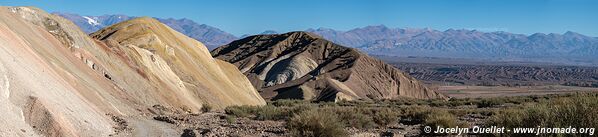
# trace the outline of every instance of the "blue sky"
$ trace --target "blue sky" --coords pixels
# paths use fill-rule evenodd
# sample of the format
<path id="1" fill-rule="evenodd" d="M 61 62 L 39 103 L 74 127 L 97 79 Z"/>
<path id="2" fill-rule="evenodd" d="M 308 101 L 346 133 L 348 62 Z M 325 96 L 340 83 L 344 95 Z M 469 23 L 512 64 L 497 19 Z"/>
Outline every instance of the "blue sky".
<path id="1" fill-rule="evenodd" d="M 245 34 L 253 34 L 268 30 L 273 30 L 281 32 L 321 27 L 345 30 L 371 25 L 385 25 L 389 27 L 412 28 L 429 28 L 443 30 L 451 28 L 458 29 L 475 29 L 483 31 L 506 31 L 516 33 L 530 34 L 538 32 L 547 33 L 563 33 L 569 30 L 594 37 L 598 36 L 598 0 L 214 0 L 210 1 L 198 0 L 167 1 L 163 0 L 103 0 L 99 1 L 73 0 L 55 0 L 49 1 L 27 0 L 0 0 L 0 5 L 11 6 L 35 6 L 50 12 L 68 12 L 86 15 L 123 14 L 135 16 L 149 16 L 165 18 L 188 18 L 200 23 L 211 25 L 238 36 Z"/>

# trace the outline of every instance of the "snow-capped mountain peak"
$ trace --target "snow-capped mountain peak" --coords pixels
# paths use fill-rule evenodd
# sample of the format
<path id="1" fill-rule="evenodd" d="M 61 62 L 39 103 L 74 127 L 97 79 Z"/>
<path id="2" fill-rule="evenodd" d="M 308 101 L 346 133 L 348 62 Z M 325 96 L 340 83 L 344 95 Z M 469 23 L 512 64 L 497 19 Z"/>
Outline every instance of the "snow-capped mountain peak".
<path id="1" fill-rule="evenodd" d="M 200 41 L 206 45 L 210 49 L 216 48 L 218 46 L 226 44 L 238 38 L 233 35 L 223 31 L 217 28 L 202 24 L 197 23 L 189 19 L 164 19 L 156 18 L 161 22 L 174 29 L 188 36 Z M 84 16 L 76 14 L 68 13 L 63 13 L 55 12 L 54 14 L 61 16 L 72 21 L 82 29 L 85 33 L 91 33 L 108 26 L 124 21 L 135 18 L 137 18 L 133 16 L 121 15 L 113 15 L 91 16 Z"/>
<path id="2" fill-rule="evenodd" d="M 87 19 L 87 23 L 93 26 L 100 26 L 101 24 L 95 19 L 91 18 L 87 16 L 81 16 L 86 19 Z"/>

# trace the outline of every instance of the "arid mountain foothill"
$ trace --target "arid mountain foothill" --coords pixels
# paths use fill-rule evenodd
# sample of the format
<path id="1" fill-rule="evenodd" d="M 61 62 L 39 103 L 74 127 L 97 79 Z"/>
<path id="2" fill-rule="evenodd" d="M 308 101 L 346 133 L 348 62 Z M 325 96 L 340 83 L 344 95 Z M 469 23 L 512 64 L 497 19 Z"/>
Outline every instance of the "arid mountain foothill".
<path id="1" fill-rule="evenodd" d="M 180 93 L 180 95 L 170 101 L 185 101 L 186 98 L 190 100 L 184 104 L 200 104 L 207 103 L 215 107 L 221 108 L 232 105 L 259 105 L 265 103 L 251 86 L 247 80 L 233 65 L 211 57 L 208 50 L 203 44 L 180 33 L 172 29 L 152 18 L 146 17 L 142 17 L 122 22 L 90 34 L 92 37 L 105 42 L 106 46 L 115 52 L 122 54 L 122 58 L 126 59 L 126 65 L 136 69 L 137 73 L 145 79 L 149 80 L 150 85 L 167 87 L 156 91 L 163 92 L 174 91 L 176 92 L 157 94 L 167 96 Z M 193 108 L 201 108 L 201 106 L 193 106 Z"/>
<path id="2" fill-rule="evenodd" d="M 426 88 L 417 80 L 390 65 L 366 55 L 354 49 L 341 46 L 308 32 L 291 32 L 283 34 L 250 36 L 240 40 L 234 41 L 227 45 L 222 46 L 212 51 L 212 55 L 216 58 L 230 62 L 238 67 L 251 81 L 265 99 L 299 99 L 323 101 L 331 101 L 368 99 L 389 99 L 401 97 L 408 97 L 422 99 L 444 98 L 444 96 Z"/>
<path id="3" fill-rule="evenodd" d="M 503 137 L 594 136 L 598 121 L 598 35 L 597 1 L 581 0 L 539 0 L 535 1 L 505 0 L 325 0 L 293 0 L 159 1 L 128 0 L 124 1 L 84 1 L 66 0 L 56 1 L 15 0 L 0 2 L 0 137 L 329 137 L 408 137 L 431 136 Z"/>
<path id="4" fill-rule="evenodd" d="M 140 18 L 120 23 L 96 32 L 90 37 L 71 22 L 61 17 L 49 14 L 39 9 L 31 7 L 0 7 L 0 83 L 2 115 L 0 119 L 4 124 L 0 125 L 1 132 L 0 136 L 76 136 L 87 135 L 108 136 L 124 132 L 123 136 L 163 135 L 171 136 L 180 134 L 175 129 L 153 121 L 151 116 L 160 112 L 154 108 L 172 108 L 183 113 L 198 113 L 203 108 L 223 109 L 227 106 L 236 105 L 266 105 L 264 101 L 242 73 L 233 65 L 213 58 L 203 44 L 175 31 L 152 18 Z M 140 127 L 131 131 L 131 127 Z"/>

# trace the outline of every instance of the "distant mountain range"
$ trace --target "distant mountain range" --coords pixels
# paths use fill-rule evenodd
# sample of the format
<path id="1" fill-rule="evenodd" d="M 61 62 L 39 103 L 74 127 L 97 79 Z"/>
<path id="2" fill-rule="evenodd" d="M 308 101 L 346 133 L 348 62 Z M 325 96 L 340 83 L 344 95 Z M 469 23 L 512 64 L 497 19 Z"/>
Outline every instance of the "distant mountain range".
<path id="1" fill-rule="evenodd" d="M 210 50 L 215 48 L 221 45 L 227 44 L 232 41 L 238 39 L 237 37 L 229 33 L 223 31 L 217 28 L 204 24 L 200 24 L 188 19 L 177 19 L 167 18 L 169 19 L 156 18 L 156 19 L 174 29 L 190 37 L 200 41 L 207 46 Z M 59 15 L 66 18 L 70 20 L 80 27 L 83 31 L 87 33 L 91 33 L 108 26 L 124 21 L 135 18 L 134 16 L 120 15 L 113 15 L 91 16 L 85 16 L 76 14 L 68 13 L 61 13 L 57 12 L 52 14 Z"/>
<path id="2" fill-rule="evenodd" d="M 585 36 L 574 32 L 567 32 L 563 34 L 556 34 L 552 33 L 548 34 L 538 33 L 530 35 L 515 34 L 506 32 L 482 32 L 474 30 L 461 30 L 450 29 L 445 31 L 441 31 L 429 29 L 412 29 L 390 28 L 381 25 L 379 26 L 370 26 L 354 29 L 347 31 L 341 31 L 324 28 L 305 30 L 319 35 L 336 43 L 347 46 L 357 48 L 370 54 L 397 56 L 415 56 L 438 57 L 463 58 L 479 58 L 506 61 L 562 62 L 570 64 L 596 64 L 595 58 L 598 57 L 598 38 Z"/>
<path id="3" fill-rule="evenodd" d="M 248 37 L 254 35 L 262 35 L 275 34 L 279 34 L 279 32 L 272 30 L 267 30 L 265 31 L 264 31 L 258 34 L 245 34 L 240 37 L 240 39 Z"/>
<path id="4" fill-rule="evenodd" d="M 593 58 L 598 57 L 598 38 L 586 36 L 573 32 L 567 32 L 563 34 L 548 34 L 538 33 L 530 35 L 517 34 L 505 32 L 483 32 L 474 30 L 452 29 L 441 31 L 430 29 L 415 29 L 389 28 L 382 25 L 370 26 L 343 31 L 326 28 L 308 29 L 304 31 L 317 34 L 335 43 L 346 46 L 356 48 L 370 54 L 406 57 L 410 56 L 433 57 L 460 58 L 480 59 L 502 61 L 554 62 L 578 65 L 598 65 L 598 61 Z M 200 24 L 188 19 L 156 19 L 180 32 L 204 43 L 210 50 L 238 39 L 250 36 L 250 34 L 238 37 L 211 26 Z M 75 22 L 84 32 L 91 33 L 101 28 L 135 17 L 122 15 L 84 16 L 65 13 L 54 13 Z M 275 31 L 269 30 L 258 34 L 279 34 Z"/>

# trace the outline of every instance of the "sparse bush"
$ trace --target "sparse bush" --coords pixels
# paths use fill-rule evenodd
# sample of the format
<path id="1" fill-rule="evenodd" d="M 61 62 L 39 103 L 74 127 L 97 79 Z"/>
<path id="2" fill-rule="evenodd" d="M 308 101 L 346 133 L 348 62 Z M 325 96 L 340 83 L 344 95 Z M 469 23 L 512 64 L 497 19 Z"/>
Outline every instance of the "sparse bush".
<path id="1" fill-rule="evenodd" d="M 491 116 L 495 114 L 497 109 L 491 108 L 477 108 L 475 109 L 469 108 L 465 109 L 453 109 L 449 110 L 450 113 L 458 117 L 467 116 L 465 115 L 472 114 L 478 114 L 484 116 Z"/>
<path id="2" fill-rule="evenodd" d="M 522 97 L 510 97 L 506 98 L 506 103 L 519 104 L 525 103 L 528 102 L 533 102 L 534 100 L 529 96 L 526 96 Z"/>
<path id="3" fill-rule="evenodd" d="M 480 115 L 487 116 L 492 116 L 496 114 L 497 112 L 497 110 L 495 109 L 479 109 L 474 111 L 476 112 L 474 113 L 482 114 Z"/>
<path id="4" fill-rule="evenodd" d="M 339 103 L 335 102 L 322 102 L 318 103 L 320 105 L 318 106 L 329 107 L 335 107 L 340 106 Z M 343 100 L 341 101 L 339 102 L 347 102 Z"/>
<path id="5" fill-rule="evenodd" d="M 478 104 L 479 100 L 475 99 L 465 98 L 466 99 L 461 99 L 451 98 L 448 103 L 449 106 L 454 106 L 452 107 L 458 106 L 469 105 L 473 105 Z"/>
<path id="6" fill-rule="evenodd" d="M 254 114 L 257 108 L 258 107 L 250 106 L 231 106 L 224 109 L 226 114 L 238 117 L 248 117 L 253 114 Z"/>
<path id="7" fill-rule="evenodd" d="M 209 112 L 213 109 L 212 106 L 208 105 L 209 104 L 204 104 L 201 109 L 201 111 L 205 113 L 208 112 Z"/>
<path id="8" fill-rule="evenodd" d="M 256 120 L 280 120 L 284 119 L 288 117 L 293 114 L 289 114 L 287 110 L 286 112 L 285 109 L 272 106 L 268 105 L 264 106 L 257 109 L 256 114 Z"/>
<path id="9" fill-rule="evenodd" d="M 256 120 L 283 120 L 288 119 L 295 114 L 315 108 L 314 105 L 308 104 L 301 104 L 299 105 L 294 105 L 294 107 L 277 107 L 273 105 L 259 106 L 232 106 L 228 107 L 225 109 L 225 113 L 232 116 L 241 117 L 249 117 L 254 116 L 256 117 L 252 117 Z"/>
<path id="10" fill-rule="evenodd" d="M 490 98 L 488 99 L 484 99 L 477 103 L 479 104 L 477 104 L 478 108 L 480 108 L 493 107 L 499 105 L 501 105 L 505 103 L 505 100 L 498 98 Z"/>
<path id="11" fill-rule="evenodd" d="M 375 126 L 372 116 L 364 114 L 364 113 L 355 108 L 340 108 L 339 107 L 332 109 L 334 113 L 338 114 L 339 118 L 344 124 L 349 126 L 352 127 L 363 129 L 368 128 Z"/>
<path id="12" fill-rule="evenodd" d="M 506 109 L 491 117 L 486 124 L 487 125 L 510 128 L 519 127 L 528 127 L 532 128 L 537 126 L 544 127 L 568 127 L 570 126 L 575 128 L 598 127 L 598 98 L 595 94 L 591 95 L 584 94 L 581 94 L 566 98 L 560 97 L 552 100 L 541 102 L 538 104 L 532 105 L 522 108 L 516 108 Z M 527 136 L 530 134 L 511 134 L 507 136 Z"/>
<path id="13" fill-rule="evenodd" d="M 432 127 L 432 131 L 435 131 L 437 127 L 445 128 L 450 127 L 468 127 L 468 126 L 465 122 L 461 122 L 457 119 L 458 118 L 445 110 L 432 110 L 427 115 L 425 119 L 424 126 L 428 126 Z"/>
<path id="14" fill-rule="evenodd" d="M 522 123 L 524 118 L 525 113 L 523 110 L 519 109 L 507 109 L 500 111 L 498 114 L 493 116 L 489 118 L 487 123 L 486 124 L 486 125 L 491 126 L 512 127 L 524 127 L 522 126 L 526 123 Z"/>
<path id="15" fill-rule="evenodd" d="M 419 124 L 423 123 L 427 115 L 427 112 L 428 114 L 430 109 L 429 107 L 419 106 L 413 106 L 403 109 L 403 111 L 404 111 L 402 116 L 401 117 L 400 122 L 407 125 L 412 125 Z"/>
<path id="16" fill-rule="evenodd" d="M 470 117 L 476 119 L 484 119 L 488 116 L 487 126 L 496 126 L 509 128 L 514 127 L 566 127 L 570 125 L 576 127 L 598 127 L 598 93 L 577 95 L 556 95 L 488 98 L 452 99 L 448 101 L 440 100 L 420 100 L 405 98 L 400 98 L 396 100 L 381 100 L 371 101 L 367 100 L 343 101 L 338 103 L 324 102 L 315 103 L 299 100 L 281 100 L 270 102 L 265 106 L 238 106 L 228 107 L 224 110 L 228 116 L 222 118 L 232 123 L 239 117 L 250 117 L 256 120 L 286 120 L 288 131 L 297 136 L 344 136 L 347 132 L 342 129 L 346 126 L 361 129 L 379 129 L 400 120 L 401 124 L 412 125 L 422 124 L 422 127 L 429 126 L 436 128 L 437 126 L 446 127 L 468 127 L 466 123 L 457 118 L 462 117 Z"/>
<path id="17" fill-rule="evenodd" d="M 381 109 L 376 112 L 375 113 L 373 117 L 374 122 L 375 122 L 380 126 L 384 127 L 388 125 L 396 122 L 399 120 L 400 112 L 394 111 L 390 109 L 386 108 L 387 109 Z"/>
<path id="18" fill-rule="evenodd" d="M 320 111 L 313 109 L 314 110 L 305 111 L 298 114 L 292 117 L 287 123 L 287 127 L 292 135 L 296 136 L 315 137 L 343 137 L 347 135 L 347 132 L 342 128 L 344 127 L 341 121 L 340 122 L 336 114 L 329 111 Z"/>
<path id="19" fill-rule="evenodd" d="M 236 122 L 237 117 L 236 119 L 236 117 L 231 115 L 228 115 L 224 117 L 227 122 L 228 123 L 232 123 Z"/>
<path id="20" fill-rule="evenodd" d="M 310 104 L 303 104 L 301 105 L 297 105 L 293 107 L 288 110 L 290 114 L 288 115 L 291 116 L 295 114 L 301 113 L 301 112 L 313 109 L 315 109 L 315 106 Z"/>
<path id="21" fill-rule="evenodd" d="M 362 108 L 369 107 L 372 102 L 370 101 L 354 100 L 356 101 L 350 101 L 349 100 L 350 104 L 349 106 L 353 106 L 355 107 Z"/>
<path id="22" fill-rule="evenodd" d="M 271 103 L 272 105 L 278 107 L 293 107 L 299 105 L 311 103 L 309 101 L 293 99 L 280 99 L 272 102 Z"/>
<path id="23" fill-rule="evenodd" d="M 435 100 L 430 100 L 428 101 L 430 106 L 435 107 L 445 106 L 450 102 L 443 100 L 433 99 Z"/>
<path id="24" fill-rule="evenodd" d="M 458 117 L 460 117 L 464 116 L 468 114 L 472 114 L 474 110 L 468 109 L 456 109 L 452 110 L 448 110 L 448 112 Z"/>

